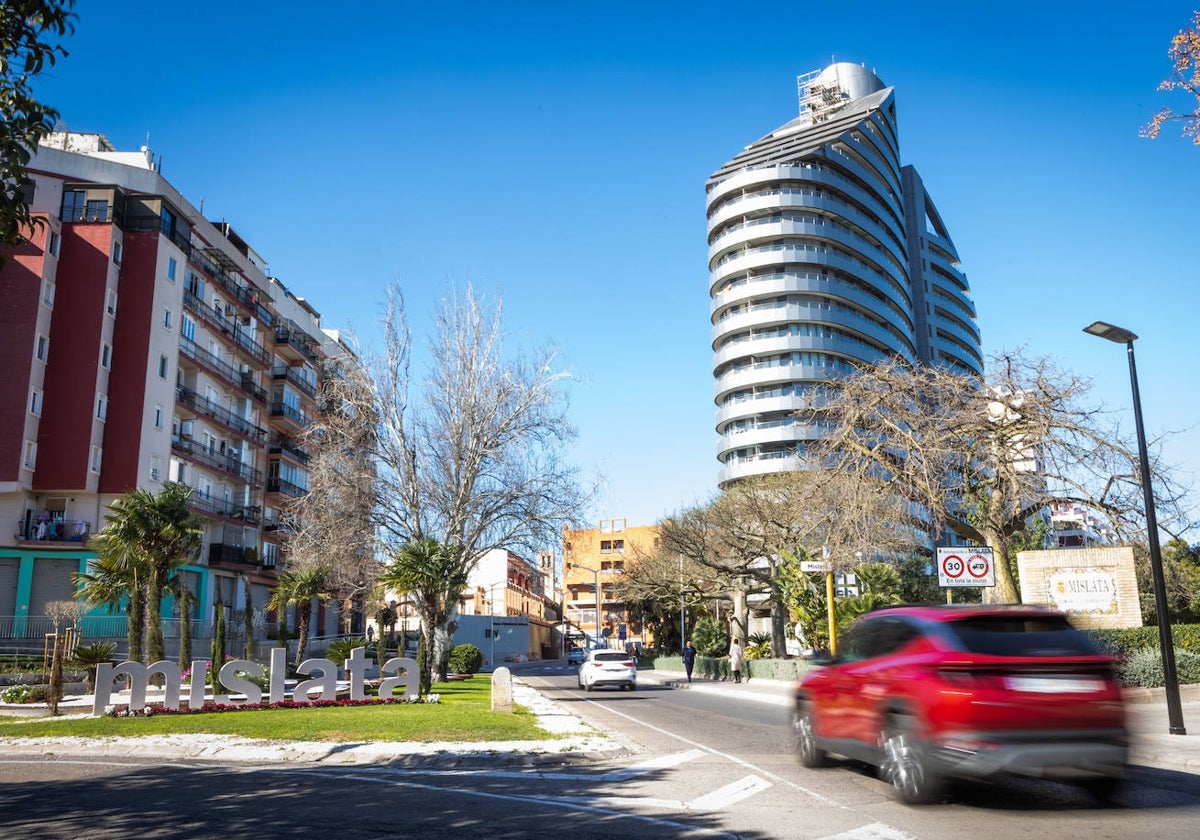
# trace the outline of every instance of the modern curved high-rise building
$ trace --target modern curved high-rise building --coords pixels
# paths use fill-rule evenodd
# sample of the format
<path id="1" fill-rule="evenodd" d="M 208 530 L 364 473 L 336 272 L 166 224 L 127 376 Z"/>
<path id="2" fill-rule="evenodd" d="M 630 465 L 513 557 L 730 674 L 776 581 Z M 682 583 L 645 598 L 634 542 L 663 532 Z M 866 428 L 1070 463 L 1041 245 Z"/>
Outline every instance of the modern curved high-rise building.
<path id="1" fill-rule="evenodd" d="M 898 356 L 913 363 L 947 366 L 972 374 L 982 374 L 981 342 L 969 286 L 948 231 L 913 166 L 901 166 L 894 91 L 869 70 L 853 64 L 839 63 L 799 78 L 800 116 L 753 143 L 714 173 L 706 183 L 713 360 L 721 487 L 746 477 L 794 468 L 805 444 L 821 432 L 798 423 L 794 413 L 818 397 L 824 384 L 862 366 Z"/>

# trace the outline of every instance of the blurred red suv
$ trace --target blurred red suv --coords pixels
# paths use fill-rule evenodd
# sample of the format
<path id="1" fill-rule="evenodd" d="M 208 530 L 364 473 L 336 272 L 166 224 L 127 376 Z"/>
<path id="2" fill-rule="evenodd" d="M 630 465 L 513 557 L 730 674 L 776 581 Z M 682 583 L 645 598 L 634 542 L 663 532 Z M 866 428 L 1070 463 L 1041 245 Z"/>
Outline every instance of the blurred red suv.
<path id="1" fill-rule="evenodd" d="M 941 799 L 946 778 L 980 778 L 1002 773 L 1063 778 L 1079 782 L 1101 799 L 1112 797 L 1124 776 L 1129 742 L 1121 689 L 1114 675 L 1112 658 L 1103 654 L 1061 614 L 1041 607 L 965 605 L 891 608 L 863 615 L 839 641 L 837 656 L 805 675 L 797 686 L 793 722 L 799 759 L 805 767 L 822 767 L 829 752 L 875 765 L 901 801 L 915 805 Z"/>

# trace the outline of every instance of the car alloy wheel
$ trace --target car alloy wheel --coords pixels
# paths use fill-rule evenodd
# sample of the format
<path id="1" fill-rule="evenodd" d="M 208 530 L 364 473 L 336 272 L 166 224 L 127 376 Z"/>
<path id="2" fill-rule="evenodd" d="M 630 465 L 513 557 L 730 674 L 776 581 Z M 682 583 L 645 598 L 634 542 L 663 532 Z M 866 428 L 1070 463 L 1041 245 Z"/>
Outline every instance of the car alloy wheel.
<path id="1" fill-rule="evenodd" d="M 942 779 L 929 764 L 927 747 L 916 737 L 913 718 L 906 715 L 891 715 L 882 735 L 883 758 L 880 768 L 880 775 L 891 784 L 898 799 L 908 805 L 928 804 L 940 798 L 942 790 Z"/>
<path id="2" fill-rule="evenodd" d="M 796 740 L 796 750 L 801 765 L 807 768 L 818 768 L 827 765 L 827 753 L 819 747 L 815 733 L 811 702 L 801 698 L 797 703 L 793 715 L 793 728 Z"/>

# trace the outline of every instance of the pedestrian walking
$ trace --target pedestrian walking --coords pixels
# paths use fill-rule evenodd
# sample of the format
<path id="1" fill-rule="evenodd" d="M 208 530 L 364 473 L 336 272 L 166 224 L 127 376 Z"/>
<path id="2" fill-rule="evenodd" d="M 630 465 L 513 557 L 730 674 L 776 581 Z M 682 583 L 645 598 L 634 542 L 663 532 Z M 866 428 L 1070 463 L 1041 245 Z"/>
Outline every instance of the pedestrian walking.
<path id="1" fill-rule="evenodd" d="M 693 670 L 697 652 L 691 641 L 686 640 L 682 653 L 682 658 L 686 673 L 688 683 L 691 683 Z"/>
<path id="2" fill-rule="evenodd" d="M 730 665 L 734 678 L 735 683 L 741 683 L 741 669 L 743 658 L 743 650 L 740 643 L 740 638 L 735 637 L 730 647 L 729 654 Z"/>

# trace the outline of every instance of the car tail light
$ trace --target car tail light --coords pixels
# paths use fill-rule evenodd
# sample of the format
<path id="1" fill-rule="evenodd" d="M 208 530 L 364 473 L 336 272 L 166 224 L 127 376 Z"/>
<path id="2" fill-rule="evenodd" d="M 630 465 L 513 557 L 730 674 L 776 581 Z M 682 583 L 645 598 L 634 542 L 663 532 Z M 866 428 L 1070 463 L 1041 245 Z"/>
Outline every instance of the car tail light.
<path id="1" fill-rule="evenodd" d="M 620 663 L 626 667 L 636 667 L 636 662 L 631 660 L 627 661 Z"/>

